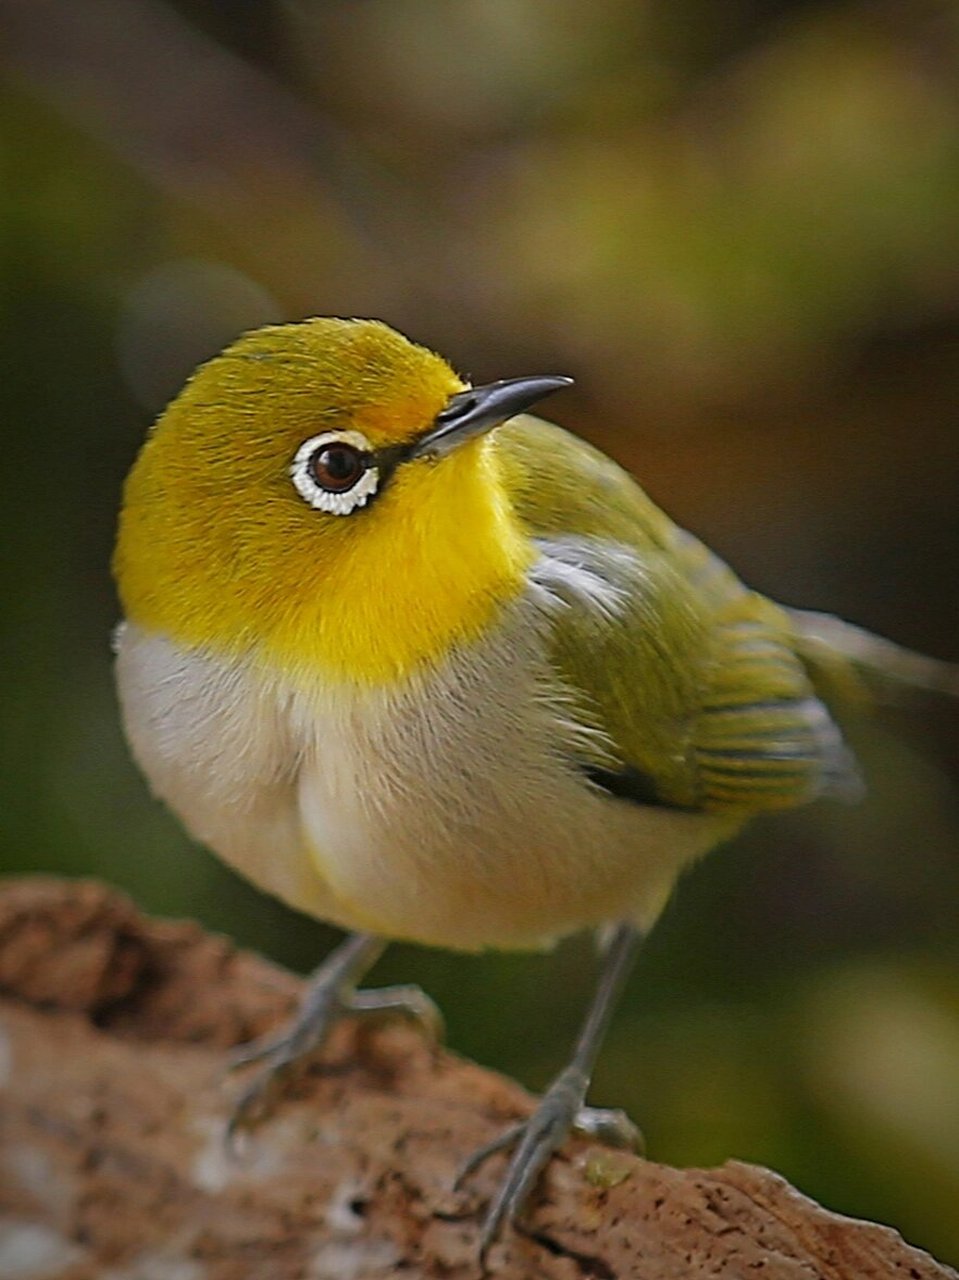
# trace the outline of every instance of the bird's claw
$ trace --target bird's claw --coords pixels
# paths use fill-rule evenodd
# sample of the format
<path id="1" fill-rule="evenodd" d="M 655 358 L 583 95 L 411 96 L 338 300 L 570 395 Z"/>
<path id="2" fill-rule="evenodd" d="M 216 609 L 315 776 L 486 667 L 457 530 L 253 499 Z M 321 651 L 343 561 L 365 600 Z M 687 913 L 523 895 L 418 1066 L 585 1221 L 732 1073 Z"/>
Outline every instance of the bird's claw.
<path id="1" fill-rule="evenodd" d="M 381 988 L 356 990 L 344 1005 L 344 1011 L 363 1017 L 378 1018 L 398 1016 L 406 1018 L 415 1024 L 430 1043 L 439 1044 L 444 1040 L 445 1028 L 442 1012 L 432 999 L 418 986 L 405 984 Z"/>
<path id="2" fill-rule="evenodd" d="M 526 1127 L 527 1122 L 520 1122 L 477 1149 L 463 1162 L 454 1179 L 453 1188 L 454 1193 L 460 1191 L 467 1180 L 490 1157 L 499 1152 L 514 1147 L 520 1139 Z"/>
<path id="3" fill-rule="evenodd" d="M 587 1080 L 579 1073 L 572 1069 L 558 1077 L 528 1120 L 512 1126 L 473 1153 L 460 1168 L 454 1182 L 454 1191 L 459 1191 L 467 1179 L 491 1156 L 503 1150 L 513 1149 L 506 1175 L 486 1213 L 480 1236 L 479 1261 L 485 1275 L 489 1251 L 508 1222 L 516 1223 L 542 1171 L 574 1129 L 607 1145 L 642 1152 L 644 1145 L 641 1132 L 623 1111 L 582 1107 Z"/>
<path id="4" fill-rule="evenodd" d="M 228 1145 L 235 1149 L 237 1136 L 241 1130 L 252 1128 L 263 1112 L 268 1098 L 289 1074 L 324 1042 L 334 1021 L 348 1008 L 335 992 L 328 992 L 324 999 L 307 1000 L 288 1030 L 277 1036 L 264 1037 L 240 1048 L 231 1055 L 227 1070 L 233 1071 L 260 1062 L 268 1063 L 243 1091 L 235 1102 L 227 1124 L 226 1135 Z"/>
<path id="5" fill-rule="evenodd" d="M 622 1109 L 611 1109 L 584 1107 L 578 1111 L 572 1127 L 585 1137 L 590 1138 L 612 1148 L 630 1151 L 638 1155 L 645 1155 L 646 1146 L 643 1133 Z"/>
<path id="6" fill-rule="evenodd" d="M 240 1134 L 253 1128 L 266 1109 L 265 1103 L 267 1096 L 278 1081 L 278 1072 L 272 1068 L 257 1076 L 242 1092 L 234 1103 L 226 1124 L 225 1137 L 226 1145 L 231 1154 L 237 1154 Z"/>
<path id="7" fill-rule="evenodd" d="M 226 1073 L 231 1073 L 246 1067 L 273 1057 L 281 1050 L 289 1037 L 289 1032 L 276 1036 L 263 1036 L 246 1043 L 231 1052 L 228 1057 L 225 1068 Z"/>
<path id="8" fill-rule="evenodd" d="M 406 1017 L 418 1025 L 431 1043 L 440 1042 L 443 1034 L 443 1019 L 438 1007 L 419 987 L 404 985 L 379 989 L 357 990 L 343 994 L 334 988 L 316 989 L 309 993 L 300 1011 L 287 1031 L 253 1041 L 232 1053 L 227 1069 L 232 1071 L 257 1063 L 267 1064 L 236 1100 L 227 1124 L 226 1135 L 228 1146 L 234 1150 L 239 1131 L 252 1128 L 265 1110 L 268 1097 L 303 1061 L 322 1046 L 336 1020 L 349 1013 L 363 1018 Z"/>
<path id="9" fill-rule="evenodd" d="M 485 1274 L 488 1254 L 507 1222 L 516 1222 L 541 1173 L 553 1155 L 563 1144 L 573 1128 L 586 1091 L 587 1080 L 581 1072 L 569 1068 L 554 1081 L 529 1119 L 511 1128 L 475 1153 L 462 1167 L 456 1180 L 457 1189 L 490 1156 L 509 1147 L 514 1148 L 505 1177 L 487 1211 L 480 1234 L 479 1263 Z"/>

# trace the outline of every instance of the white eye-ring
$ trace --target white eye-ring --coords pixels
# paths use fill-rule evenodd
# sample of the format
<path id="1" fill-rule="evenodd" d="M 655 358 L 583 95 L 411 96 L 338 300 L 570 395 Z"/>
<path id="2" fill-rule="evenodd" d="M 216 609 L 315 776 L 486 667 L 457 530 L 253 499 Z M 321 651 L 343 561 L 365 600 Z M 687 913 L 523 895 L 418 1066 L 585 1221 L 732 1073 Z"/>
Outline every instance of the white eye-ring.
<path id="1" fill-rule="evenodd" d="M 298 448 L 290 467 L 290 475 L 297 492 L 312 508 L 338 515 L 346 515 L 366 504 L 376 491 L 379 480 L 379 470 L 372 462 L 373 453 L 369 442 L 359 431 L 343 430 L 322 433 L 307 440 Z"/>

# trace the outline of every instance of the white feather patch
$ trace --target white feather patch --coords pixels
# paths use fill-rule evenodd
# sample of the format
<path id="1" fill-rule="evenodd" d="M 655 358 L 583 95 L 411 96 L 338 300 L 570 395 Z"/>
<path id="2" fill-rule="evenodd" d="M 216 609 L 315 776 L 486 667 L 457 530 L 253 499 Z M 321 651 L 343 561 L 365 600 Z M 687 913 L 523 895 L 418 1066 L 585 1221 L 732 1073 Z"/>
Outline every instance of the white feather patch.
<path id="1" fill-rule="evenodd" d="M 536 544 L 542 554 L 530 571 L 530 580 L 562 604 L 577 603 L 606 621 L 618 617 L 628 603 L 630 590 L 641 570 L 636 557 L 629 549 L 611 541 L 586 537 L 537 538 Z"/>

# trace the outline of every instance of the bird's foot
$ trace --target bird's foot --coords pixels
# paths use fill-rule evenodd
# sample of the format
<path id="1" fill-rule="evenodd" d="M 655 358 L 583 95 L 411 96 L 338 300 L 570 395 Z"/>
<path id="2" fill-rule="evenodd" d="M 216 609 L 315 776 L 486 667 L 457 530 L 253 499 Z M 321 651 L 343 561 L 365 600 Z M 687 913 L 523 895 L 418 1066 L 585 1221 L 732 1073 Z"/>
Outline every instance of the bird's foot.
<path id="1" fill-rule="evenodd" d="M 640 1132 L 623 1111 L 588 1108 L 583 1106 L 588 1080 L 582 1071 L 572 1066 L 556 1078 L 529 1119 L 510 1128 L 475 1152 L 462 1166 L 454 1182 L 454 1190 L 459 1190 L 467 1179 L 491 1156 L 503 1150 L 514 1149 L 505 1177 L 487 1211 L 481 1231 L 479 1261 L 485 1274 L 488 1253 L 506 1224 L 517 1220 L 546 1165 L 574 1129 L 611 1146 L 642 1152 L 644 1143 Z"/>
<path id="2" fill-rule="evenodd" d="M 412 983 L 381 988 L 357 990 L 352 994 L 345 1011 L 351 1014 L 374 1020 L 397 1017 L 406 1018 L 419 1028 L 429 1043 L 441 1044 L 445 1035 L 445 1026 L 442 1013 L 434 1001 L 419 987 Z"/>
<path id="3" fill-rule="evenodd" d="M 358 990 L 354 987 L 356 962 L 344 949 L 334 953 L 312 980 L 298 1012 L 289 1027 L 278 1035 L 256 1040 L 234 1052 L 228 1065 L 231 1071 L 256 1063 L 265 1064 L 235 1102 L 226 1130 L 227 1143 L 233 1147 L 241 1131 L 252 1128 L 268 1108 L 269 1099 L 303 1062 L 322 1047 L 336 1021 L 347 1014 L 367 1018 L 406 1017 L 418 1025 L 431 1042 L 442 1039 L 443 1023 L 439 1009 L 420 988 L 410 985 Z"/>
<path id="4" fill-rule="evenodd" d="M 374 1019 L 405 1017 L 416 1023 L 431 1042 L 440 1042 L 443 1034 L 442 1014 L 432 1000 L 418 986 L 402 986 L 345 992 L 332 985 L 316 985 L 309 990 L 300 1010 L 289 1027 L 278 1036 L 262 1038 L 242 1047 L 231 1058 L 228 1069 L 235 1070 L 256 1063 L 266 1064 L 236 1100 L 227 1127 L 227 1143 L 234 1145 L 240 1132 L 253 1127 L 267 1108 L 269 1099 L 303 1062 L 322 1047 L 336 1021 L 347 1014 Z"/>
<path id="5" fill-rule="evenodd" d="M 584 1107 L 577 1113 L 572 1127 L 584 1137 L 593 1139 L 608 1147 L 624 1150 L 640 1155 L 645 1155 L 645 1140 L 642 1132 L 623 1110 L 618 1108 L 612 1109 Z"/>

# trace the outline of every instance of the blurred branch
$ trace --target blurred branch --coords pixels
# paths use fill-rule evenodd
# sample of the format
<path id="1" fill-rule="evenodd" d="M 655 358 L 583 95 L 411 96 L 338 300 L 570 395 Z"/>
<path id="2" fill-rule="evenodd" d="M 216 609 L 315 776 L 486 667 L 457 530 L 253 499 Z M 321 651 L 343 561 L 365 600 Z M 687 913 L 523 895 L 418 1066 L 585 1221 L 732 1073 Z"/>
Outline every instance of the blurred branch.
<path id="1" fill-rule="evenodd" d="M 475 1279 L 476 1218 L 499 1173 L 496 1163 L 477 1180 L 476 1201 L 451 1196 L 452 1174 L 467 1153 L 530 1108 L 530 1099 L 512 1082 L 431 1049 L 409 1028 L 393 1026 L 363 1036 L 355 1025 L 342 1025 L 326 1053 L 326 1067 L 301 1080 L 237 1160 L 223 1150 L 223 1126 L 230 1091 L 223 1077 L 224 1048 L 270 1027 L 289 1011 L 300 986 L 295 980 L 192 925 L 146 920 L 118 895 L 92 884 L 30 880 L 9 883 L 0 895 L 0 1119 L 3 1123 L 5 1179 L 0 1189 L 0 1273 L 51 1280 L 82 1280 L 106 1274 L 205 1276 L 208 1280 L 396 1275 Z M 575 1140 L 550 1164 L 544 1195 L 529 1215 L 530 1236 L 512 1233 L 494 1255 L 496 1274 L 512 1278 L 641 1275 L 647 1280 L 761 1272 L 769 1280 L 812 1274 L 836 1280 L 955 1280 L 955 1273 L 904 1243 L 892 1229 L 852 1221 L 822 1210 L 768 1171 L 733 1162 L 717 1170 L 675 1170 Z"/>

